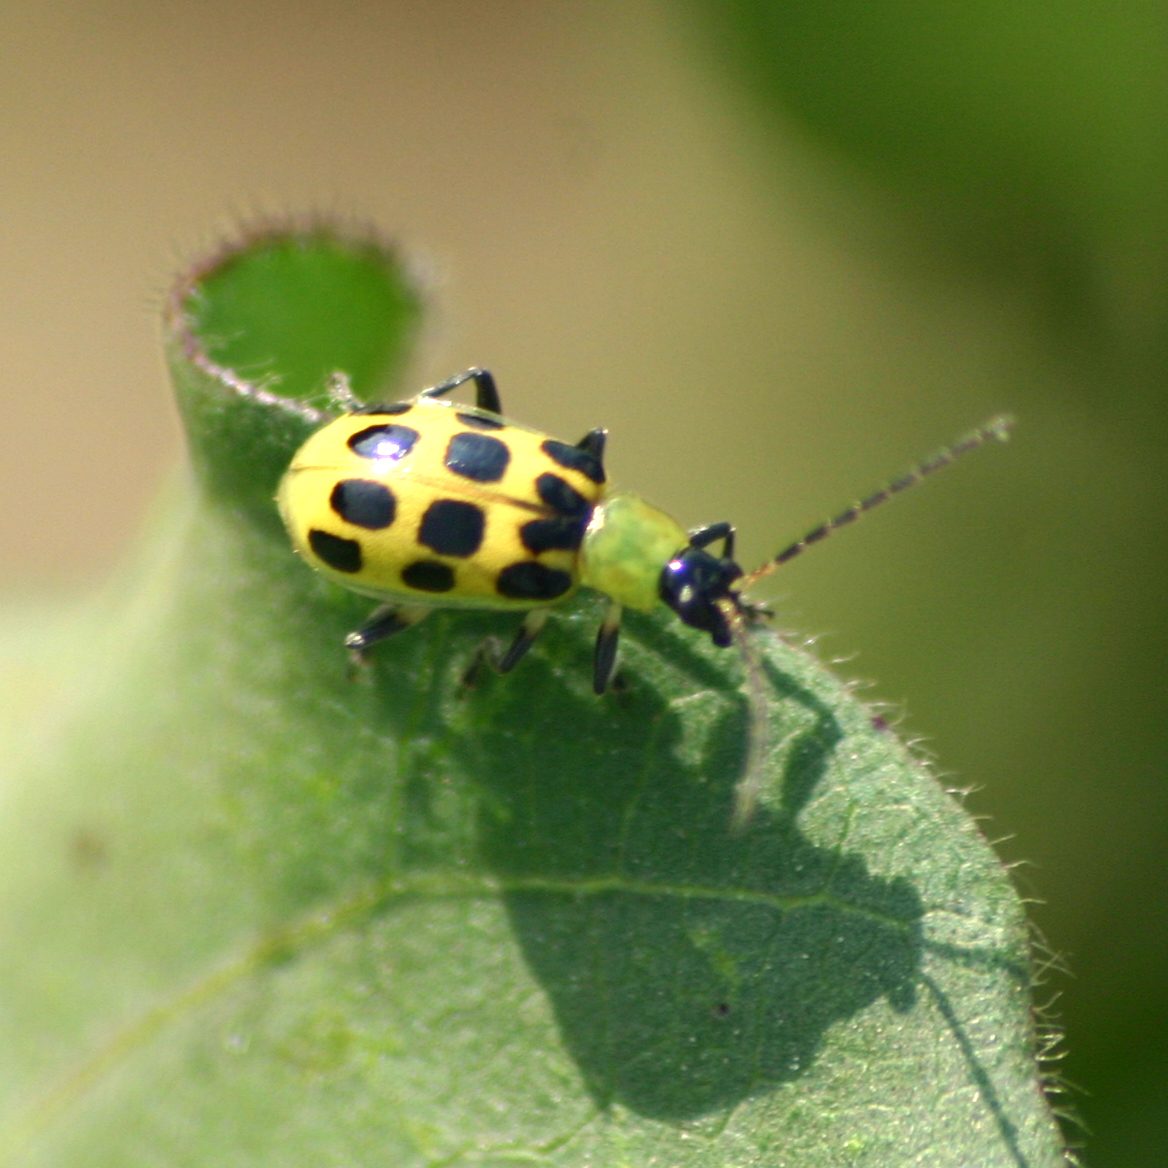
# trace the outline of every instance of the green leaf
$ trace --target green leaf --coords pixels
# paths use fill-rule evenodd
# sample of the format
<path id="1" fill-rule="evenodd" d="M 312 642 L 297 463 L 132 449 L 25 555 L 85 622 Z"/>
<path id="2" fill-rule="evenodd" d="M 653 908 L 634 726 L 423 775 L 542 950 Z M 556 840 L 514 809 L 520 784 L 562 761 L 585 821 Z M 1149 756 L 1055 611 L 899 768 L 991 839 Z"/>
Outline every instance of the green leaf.
<path id="1" fill-rule="evenodd" d="M 384 646 L 366 676 L 350 680 L 340 642 L 370 606 L 318 579 L 292 556 L 271 508 L 274 479 L 323 406 L 323 375 L 351 361 L 364 394 L 400 364 L 417 319 L 416 296 L 387 250 L 323 230 L 254 236 L 183 281 L 168 313 L 168 346 L 199 479 L 171 490 L 140 559 L 108 595 L 7 641 L 0 900 L 0 1165 L 650 1165 L 1055 1165 L 1063 1159 L 1036 1065 L 1026 921 L 1003 869 L 967 817 L 892 732 L 807 653 L 766 630 L 756 636 L 770 688 L 768 786 L 747 830 L 730 832 L 733 793 L 751 733 L 740 658 L 661 618 L 629 619 L 620 690 L 597 700 L 587 666 L 599 608 L 587 599 L 564 610 L 520 669 L 466 691 L 459 678 L 478 641 L 501 623 L 492 615 L 440 614 Z M 304 323 L 311 289 L 318 300 L 353 299 L 310 337 Z M 258 388 L 242 367 L 253 363 L 280 380 Z"/>

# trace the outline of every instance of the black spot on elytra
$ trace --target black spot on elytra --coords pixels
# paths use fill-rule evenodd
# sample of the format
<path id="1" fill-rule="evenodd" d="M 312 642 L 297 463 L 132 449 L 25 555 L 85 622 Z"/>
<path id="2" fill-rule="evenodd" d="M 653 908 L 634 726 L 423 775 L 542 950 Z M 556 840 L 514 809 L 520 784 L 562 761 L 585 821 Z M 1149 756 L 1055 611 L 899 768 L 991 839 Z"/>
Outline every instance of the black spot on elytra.
<path id="1" fill-rule="evenodd" d="M 555 550 L 575 551 L 580 547 L 587 525 L 587 518 L 556 517 L 529 521 L 520 527 L 519 534 L 524 547 L 534 554 Z"/>
<path id="2" fill-rule="evenodd" d="M 395 424 L 380 424 L 367 427 L 348 438 L 348 445 L 357 455 L 368 459 L 397 461 L 407 456 L 419 438 L 419 432 L 412 428 Z"/>
<path id="3" fill-rule="evenodd" d="M 361 571 L 363 564 L 361 547 L 358 541 L 337 536 L 321 529 L 313 528 L 309 531 L 308 542 L 313 553 L 325 564 L 337 571 L 348 573 L 356 573 Z"/>
<path id="4" fill-rule="evenodd" d="M 448 565 L 437 561 L 427 560 L 419 560 L 407 566 L 402 572 L 402 579 L 405 584 L 416 590 L 434 593 L 440 593 L 452 590 L 456 584 L 454 570 Z"/>
<path id="5" fill-rule="evenodd" d="M 396 514 L 396 501 L 392 492 L 381 482 L 363 479 L 345 479 L 336 484 L 330 496 L 330 505 L 336 514 L 350 523 L 371 530 L 384 529 L 392 524 Z"/>
<path id="6" fill-rule="evenodd" d="M 439 554 L 462 557 L 473 555 L 481 545 L 485 527 L 485 517 L 481 507 L 467 502 L 455 500 L 440 500 L 431 504 L 424 515 L 418 533 L 418 542 Z"/>
<path id="7" fill-rule="evenodd" d="M 454 435 L 450 440 L 443 464 L 453 473 L 476 482 L 495 482 L 501 479 L 510 461 L 510 452 L 505 443 L 496 438 L 486 435 L 465 432 Z"/>
<path id="8" fill-rule="evenodd" d="M 500 573 L 496 585 L 499 595 L 510 598 L 538 601 L 551 601 L 567 593 L 572 588 L 572 578 L 567 572 L 549 567 L 541 563 L 532 561 L 521 561 L 508 566 Z"/>
<path id="9" fill-rule="evenodd" d="M 588 450 L 553 439 L 546 439 L 540 447 L 552 460 L 562 467 L 580 472 L 597 484 L 605 482 L 605 474 L 600 461 Z"/>
<path id="10" fill-rule="evenodd" d="M 585 517 L 591 512 L 591 506 L 586 499 L 560 476 L 545 472 L 536 479 L 536 487 L 539 497 L 543 503 L 559 514 L 571 517 Z"/>

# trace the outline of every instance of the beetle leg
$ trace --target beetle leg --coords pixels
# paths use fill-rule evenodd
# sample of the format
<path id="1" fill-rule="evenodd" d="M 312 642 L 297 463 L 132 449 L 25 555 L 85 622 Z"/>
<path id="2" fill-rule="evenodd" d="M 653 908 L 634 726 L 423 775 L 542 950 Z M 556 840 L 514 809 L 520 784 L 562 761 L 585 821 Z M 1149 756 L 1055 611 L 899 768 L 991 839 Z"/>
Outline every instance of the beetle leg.
<path id="1" fill-rule="evenodd" d="M 499 394 L 493 377 L 489 371 L 479 368 L 470 368 L 432 387 L 422 390 L 421 397 L 442 397 L 469 381 L 474 381 L 476 396 L 475 407 L 500 415 L 502 411 Z"/>
<path id="2" fill-rule="evenodd" d="M 607 430 L 603 428 L 596 428 L 591 430 L 576 444 L 577 448 L 593 456 L 598 464 L 603 465 L 603 458 L 607 435 Z"/>
<path id="3" fill-rule="evenodd" d="M 376 609 L 360 627 L 347 635 L 344 642 L 354 666 L 361 666 L 367 661 L 367 652 L 371 646 L 408 628 L 417 623 L 429 613 L 430 609 L 416 606 L 385 605 Z"/>
<path id="4" fill-rule="evenodd" d="M 506 652 L 501 652 L 499 642 L 494 638 L 488 638 L 478 649 L 463 676 L 463 685 L 472 689 L 477 682 L 484 664 L 499 674 L 508 673 L 522 659 L 535 641 L 544 627 L 549 616 L 548 609 L 530 609 Z"/>
<path id="5" fill-rule="evenodd" d="M 603 694 L 611 682 L 615 668 L 622 612 L 621 605 L 610 599 L 598 632 L 595 646 L 593 687 L 596 694 Z"/>
<path id="6" fill-rule="evenodd" d="M 697 529 L 689 533 L 690 547 L 701 549 L 720 539 L 724 541 L 722 557 L 726 559 L 733 559 L 735 535 L 735 528 L 728 522 L 723 521 Z"/>
<path id="7" fill-rule="evenodd" d="M 544 627 L 549 615 L 547 609 L 533 609 L 526 616 L 509 648 L 494 665 L 498 673 L 508 673 L 525 655 Z"/>

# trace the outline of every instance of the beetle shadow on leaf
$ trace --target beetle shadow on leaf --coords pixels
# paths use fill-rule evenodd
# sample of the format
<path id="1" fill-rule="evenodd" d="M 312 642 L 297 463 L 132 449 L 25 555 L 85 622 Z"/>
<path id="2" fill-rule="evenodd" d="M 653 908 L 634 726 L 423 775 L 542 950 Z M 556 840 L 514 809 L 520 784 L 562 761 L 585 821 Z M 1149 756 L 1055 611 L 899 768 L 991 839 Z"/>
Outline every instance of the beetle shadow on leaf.
<path id="1" fill-rule="evenodd" d="M 474 746 L 478 753 L 497 757 L 481 769 L 490 787 L 480 825 L 483 858 L 500 882 L 513 926 L 529 967 L 549 997 L 564 1042 L 598 1106 L 620 1104 L 648 1117 L 683 1121 L 723 1110 L 802 1073 L 813 1063 L 829 1028 L 883 998 L 898 1012 L 913 1006 L 920 964 L 922 904 L 909 880 L 874 877 L 861 854 L 815 843 L 802 834 L 797 817 L 823 779 L 843 734 L 831 710 L 788 678 L 773 676 L 781 705 L 793 711 L 798 726 L 785 737 L 780 804 L 759 810 L 746 833 L 734 834 L 729 827 L 731 790 L 744 758 L 746 710 L 734 694 L 709 723 L 701 752 L 719 760 L 716 780 L 700 774 L 683 753 L 684 717 L 649 686 L 632 686 L 619 703 L 574 703 L 550 675 L 537 689 L 539 708 L 523 710 L 527 726 L 563 726 L 562 733 L 542 732 L 538 750 L 516 749 L 515 710 L 500 716 Z"/>

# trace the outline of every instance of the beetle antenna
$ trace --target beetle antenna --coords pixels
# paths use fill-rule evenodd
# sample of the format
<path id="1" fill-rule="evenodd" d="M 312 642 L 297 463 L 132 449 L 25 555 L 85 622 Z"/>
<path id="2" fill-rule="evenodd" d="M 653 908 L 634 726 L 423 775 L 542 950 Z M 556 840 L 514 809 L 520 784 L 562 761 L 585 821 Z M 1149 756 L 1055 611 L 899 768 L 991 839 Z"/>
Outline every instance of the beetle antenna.
<path id="1" fill-rule="evenodd" d="M 1008 414 L 995 417 L 927 458 L 883 487 L 853 504 L 837 515 L 812 529 L 799 539 L 782 549 L 774 558 L 747 575 L 740 587 L 745 591 L 758 581 L 836 531 L 854 522 L 862 516 L 966 455 L 989 443 L 1007 441 L 1015 419 Z"/>

